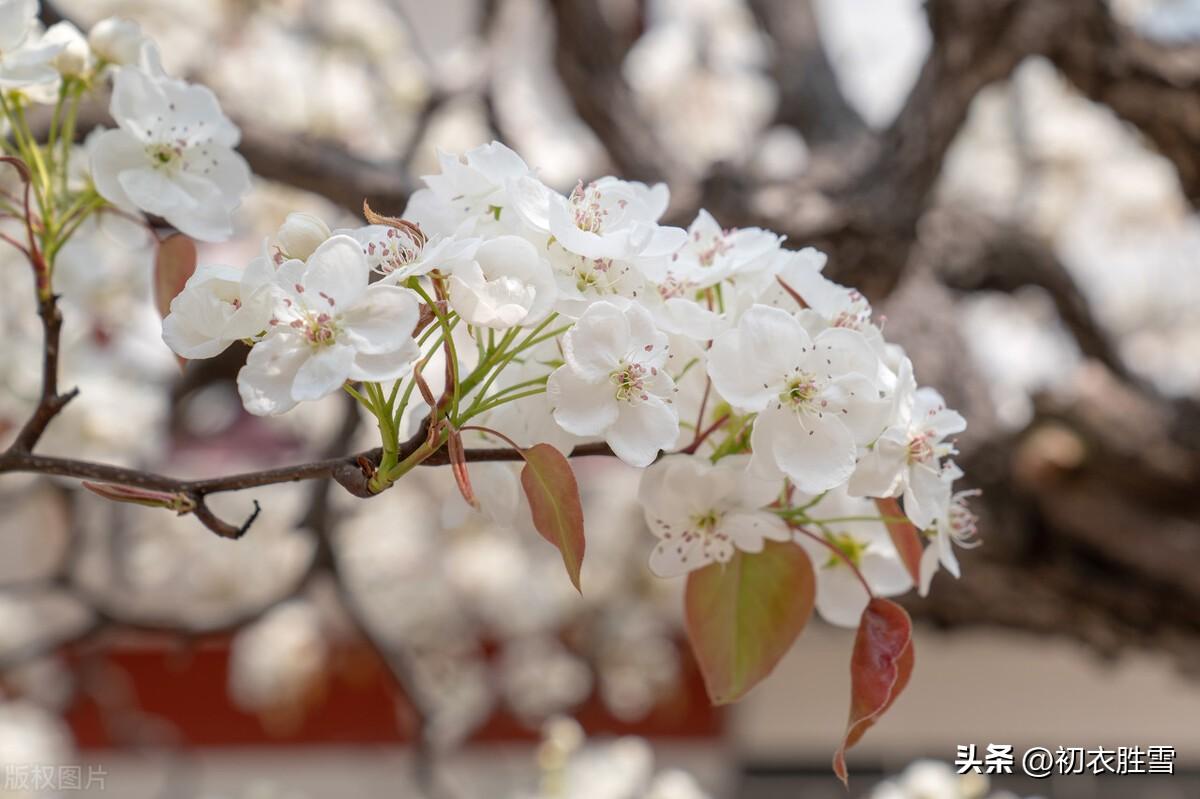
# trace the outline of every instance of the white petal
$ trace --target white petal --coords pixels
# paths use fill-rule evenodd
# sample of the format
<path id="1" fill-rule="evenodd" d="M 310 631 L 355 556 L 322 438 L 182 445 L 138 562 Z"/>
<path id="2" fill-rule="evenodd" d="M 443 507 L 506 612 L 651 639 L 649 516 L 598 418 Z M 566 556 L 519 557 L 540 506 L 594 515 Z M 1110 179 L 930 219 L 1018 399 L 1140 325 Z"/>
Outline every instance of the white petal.
<path id="1" fill-rule="evenodd" d="M 617 306 L 609 302 L 596 302 L 588 308 L 572 329 L 563 335 L 563 351 L 566 362 L 583 378 L 594 381 L 607 380 L 631 348 L 630 320 Z"/>
<path id="2" fill-rule="evenodd" d="M 359 353 L 374 354 L 392 353 L 407 348 L 408 344 L 413 343 L 412 334 L 419 317 L 419 307 L 415 294 L 407 289 L 384 285 L 372 285 L 365 292 L 361 301 L 345 311 L 341 318 L 346 339 Z"/>
<path id="3" fill-rule="evenodd" d="M 309 258 L 302 282 L 307 296 L 306 303 L 311 308 L 330 308 L 332 313 L 349 312 L 366 292 L 370 276 L 370 267 L 360 245 L 349 236 L 339 235 L 326 240 Z"/>
<path id="4" fill-rule="evenodd" d="M 925 529 L 931 526 L 936 518 L 948 508 L 951 490 L 949 483 L 942 479 L 940 471 L 927 464 L 917 463 L 910 467 L 904 495 L 904 512 L 918 529 Z"/>
<path id="5" fill-rule="evenodd" d="M 548 379 L 546 395 L 554 410 L 553 415 L 556 422 L 565 430 L 575 435 L 586 436 L 600 435 L 617 420 L 618 410 L 614 387 L 606 381 L 598 382 L 589 382 L 580 377 L 568 366 L 563 366 L 554 371 Z"/>
<path id="6" fill-rule="evenodd" d="M 144 145 L 126 131 L 120 130 L 108 130 L 100 133 L 89 139 L 88 146 L 93 181 L 101 197 L 126 210 L 133 210 L 138 207 L 125 191 L 117 176 L 127 170 L 146 166 L 148 163 Z"/>
<path id="7" fill-rule="evenodd" d="M 708 373 L 719 394 L 737 408 L 750 412 L 761 411 L 782 389 L 784 378 L 793 367 L 801 349 L 809 347 L 811 343 L 807 334 L 792 315 L 778 309 L 755 305 L 743 315 L 736 328 L 721 335 L 715 340 L 709 352 Z"/>
<path id="8" fill-rule="evenodd" d="M 660 451 L 670 446 L 677 436 L 679 427 L 678 418 L 673 408 L 658 398 L 652 396 L 647 400 L 637 403 L 620 402 L 617 421 L 606 431 L 606 440 L 617 456 L 632 466 L 645 467 L 654 461 Z"/>
<path id="9" fill-rule="evenodd" d="M 747 552 L 760 552 L 763 548 L 764 538 L 776 541 L 786 541 L 791 539 L 792 535 L 783 520 L 774 514 L 766 511 L 753 512 L 733 511 L 724 515 L 717 529 L 730 537 L 737 549 Z"/>
<path id="10" fill-rule="evenodd" d="M 306 359 L 297 372 L 292 390 L 292 397 L 298 401 L 310 401 L 319 399 L 338 390 L 349 377 L 355 354 L 353 348 L 346 344 L 336 343 L 318 349 Z"/>
<path id="11" fill-rule="evenodd" d="M 835 417 L 828 415 L 820 420 L 808 415 L 802 421 L 793 413 L 785 410 L 763 413 L 757 418 L 752 434 L 752 447 L 756 450 L 761 446 L 771 448 L 776 464 L 792 481 L 801 492 L 817 494 L 845 483 L 854 471 L 856 459 L 856 447 L 850 431 Z"/>
<path id="12" fill-rule="evenodd" d="M 286 330 L 277 330 L 251 349 L 246 362 L 238 376 L 238 388 L 246 410 L 255 415 L 273 415 L 286 412 L 297 404 L 290 391 L 297 372 L 309 355 L 310 349 L 302 337 Z"/>

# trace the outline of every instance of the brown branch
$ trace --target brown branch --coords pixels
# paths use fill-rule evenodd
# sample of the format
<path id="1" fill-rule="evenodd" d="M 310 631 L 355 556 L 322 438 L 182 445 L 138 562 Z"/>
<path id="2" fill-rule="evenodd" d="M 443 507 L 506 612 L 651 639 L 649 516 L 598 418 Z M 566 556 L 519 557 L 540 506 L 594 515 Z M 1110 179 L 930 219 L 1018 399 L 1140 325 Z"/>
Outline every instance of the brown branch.
<path id="1" fill-rule="evenodd" d="M 750 0 L 748 4 L 762 32 L 772 44 L 772 75 L 779 92 L 779 102 L 773 123 L 794 127 L 810 147 L 845 143 L 867 133 L 865 122 L 840 91 L 835 73 L 822 44 L 812 0 Z"/>
<path id="2" fill-rule="evenodd" d="M 560 79 L 578 114 L 602 143 L 615 166 L 624 177 L 647 182 L 666 181 L 671 184 L 672 193 L 682 195 L 686 190 L 683 172 L 658 140 L 656 133 L 640 113 L 632 90 L 623 77 L 622 65 L 625 54 L 636 39 L 636 31 L 618 31 L 613 28 L 599 4 L 585 0 L 551 0 L 556 37 L 555 64 Z"/>
<path id="3" fill-rule="evenodd" d="M 1185 195 L 1193 205 L 1200 205 L 1200 45 L 1157 43 L 1142 37 L 1112 17 L 1108 4 L 1091 0 L 1075 0 L 1079 21 L 1071 35 L 1059 37 L 1047 55 L 1070 81 L 1091 100 L 1104 105 L 1140 130 L 1154 147 L 1175 166 Z"/>

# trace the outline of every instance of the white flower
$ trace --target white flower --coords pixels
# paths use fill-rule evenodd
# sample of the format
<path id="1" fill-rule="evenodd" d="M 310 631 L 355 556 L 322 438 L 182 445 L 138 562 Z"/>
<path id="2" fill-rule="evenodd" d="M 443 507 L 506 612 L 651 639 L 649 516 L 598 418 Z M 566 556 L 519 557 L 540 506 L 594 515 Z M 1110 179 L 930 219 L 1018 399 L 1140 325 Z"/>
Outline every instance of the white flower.
<path id="1" fill-rule="evenodd" d="M 139 209 L 162 217 L 185 234 L 203 240 L 222 240 L 232 234 L 231 214 L 250 187 L 250 171 L 244 159 L 233 150 L 239 139 L 239 130 L 225 117 L 210 89 L 162 76 L 156 78 L 131 66 L 117 70 L 110 111 L 120 128 L 99 134 L 91 144 L 90 154 L 96 190 L 106 199 L 125 210 Z"/>
<path id="2" fill-rule="evenodd" d="M 748 456 L 727 457 L 713 464 L 704 456 L 672 455 L 653 465 L 643 475 L 638 494 L 649 528 L 659 540 L 650 557 L 650 569 L 660 577 L 674 577 L 716 562 L 727 563 L 736 551 L 757 552 L 762 551 L 764 539 L 787 541 L 792 535 L 781 518 L 763 508 L 778 498 L 783 483 L 761 479 L 747 472 Z"/>
<path id="3" fill-rule="evenodd" d="M 438 158 L 441 168 L 441 173 L 422 177 L 430 192 L 443 204 L 457 211 L 460 219 L 498 214 L 510 205 L 509 188 L 515 182 L 532 174 L 527 164 L 518 154 L 501 143 L 493 141 L 464 153 L 460 156 L 439 151 Z M 428 199 L 417 203 L 418 207 L 428 207 Z M 414 205 L 410 201 L 410 209 L 406 211 L 406 219 Z M 413 216 L 414 220 L 424 224 L 425 220 Z"/>
<path id="4" fill-rule="evenodd" d="M 891 402 L 880 382 L 881 364 L 865 338 L 855 331 L 831 327 L 811 337 L 797 318 L 777 308 L 755 305 L 742 316 L 736 328 L 717 337 L 709 353 L 708 372 L 718 393 L 739 410 L 759 413 L 752 430 L 753 468 L 769 473 L 782 471 L 803 493 L 816 494 L 844 483 L 854 471 L 858 446 L 871 442 L 882 430 Z"/>
<path id="5" fill-rule="evenodd" d="M 136 63 L 139 59 L 143 45 L 150 40 L 143 34 L 139 24 L 133 20 L 111 17 L 97 22 L 88 33 L 88 42 L 96 56 L 111 64 L 127 65 Z"/>
<path id="6" fill-rule="evenodd" d="M 702 209 L 687 231 L 686 242 L 667 260 L 652 264 L 648 277 L 660 283 L 682 284 L 698 289 L 706 288 L 728 279 L 767 267 L 773 256 L 779 252 L 781 239 L 778 235 L 758 228 L 724 230 L 708 212 Z"/>
<path id="7" fill-rule="evenodd" d="M 276 274 L 267 257 L 253 259 L 246 269 L 217 265 L 201 265 L 188 280 L 183 289 L 171 302 L 170 312 L 163 321 L 163 339 L 176 354 L 186 359 L 200 359 L 214 357 L 236 341 L 255 337 L 266 329 L 272 313 L 272 280 Z"/>
<path id="8" fill-rule="evenodd" d="M 532 244 L 517 236 L 505 235 L 491 239 L 479 246 L 472 259 L 459 262 L 453 269 L 449 282 L 449 300 L 453 309 L 470 325 L 500 329 L 536 323 L 548 314 L 557 296 L 555 277 L 549 265 Z"/>
<path id="9" fill-rule="evenodd" d="M 808 553 L 815 568 L 817 581 L 816 608 L 823 618 L 831 624 L 846 627 L 856 627 L 870 597 L 846 561 L 854 564 L 876 595 L 885 597 L 903 594 L 912 588 L 912 580 L 899 556 L 883 522 L 866 520 L 861 517 L 879 517 L 879 512 L 871 500 L 850 497 L 841 487 L 828 492 L 808 513 L 812 519 L 829 521 L 809 531 L 822 537 L 828 545 L 837 549 L 841 556 L 800 532 L 795 532 L 795 539 Z"/>
<path id="10" fill-rule="evenodd" d="M 631 304 L 623 309 L 610 302 L 596 302 L 563 337 L 562 345 L 566 364 L 551 373 L 546 391 L 554 409 L 554 418 L 563 429 L 580 436 L 603 436 L 618 457 L 634 466 L 644 467 L 653 461 L 659 451 L 671 444 L 677 436 L 679 421 L 671 400 L 675 384 L 663 368 L 668 358 L 667 336 L 655 329 L 652 318 L 642 307 Z"/>
<path id="11" fill-rule="evenodd" d="M 897 418 L 869 448 L 859 464 L 850 484 L 851 493 L 862 496 L 886 497 L 903 494 L 905 515 L 921 530 L 929 527 L 949 502 L 950 484 L 944 477 L 942 459 L 955 453 L 953 445 L 945 439 L 964 430 L 967 424 L 960 414 L 946 408 L 943 398 L 936 390 L 927 387 L 916 390 L 914 395 L 911 382 L 899 389 L 905 395 L 898 398 Z"/>
<path id="12" fill-rule="evenodd" d="M 411 336 L 420 312 L 414 294 L 396 286 L 369 285 L 370 268 L 358 244 L 347 236 L 334 236 L 322 244 L 306 262 L 291 260 L 282 265 L 276 274 L 277 304 L 265 338 L 252 349 L 237 380 L 246 409 L 257 415 L 278 414 L 291 409 L 299 402 L 318 399 L 339 389 L 346 380 L 377 381 L 397 378 L 407 371 L 420 352 Z"/>
<path id="13" fill-rule="evenodd" d="M 56 81 L 59 75 L 51 63 L 63 47 L 58 44 L 37 42 L 37 26 L 38 0 L 0 0 L 0 90 L 20 89 Z"/>
<path id="14" fill-rule="evenodd" d="M 956 491 L 951 497 L 945 510 L 937 514 L 937 521 L 933 531 L 933 538 L 923 554 L 919 567 L 920 584 L 919 589 L 921 597 L 928 594 L 931 582 L 940 565 L 956 578 L 960 578 L 960 569 L 953 545 L 972 549 L 980 543 L 977 539 L 977 518 L 966 503 L 969 498 L 980 495 L 980 490 Z M 956 465 L 950 464 L 946 471 L 945 480 L 951 482 L 962 474 Z"/>
<path id="15" fill-rule="evenodd" d="M 311 214 L 300 212 L 288 213 L 283 224 L 278 231 L 275 238 L 278 249 L 277 260 L 281 262 L 288 259 L 306 260 L 332 233 L 327 224 L 321 219 Z"/>

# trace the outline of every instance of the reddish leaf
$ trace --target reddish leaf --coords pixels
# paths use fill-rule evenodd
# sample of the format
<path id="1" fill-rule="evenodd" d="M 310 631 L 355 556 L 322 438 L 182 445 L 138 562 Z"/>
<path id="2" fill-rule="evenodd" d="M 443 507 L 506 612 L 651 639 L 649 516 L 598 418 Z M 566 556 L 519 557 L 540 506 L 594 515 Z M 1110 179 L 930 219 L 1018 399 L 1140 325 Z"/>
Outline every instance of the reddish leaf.
<path id="1" fill-rule="evenodd" d="M 920 585 L 920 563 L 923 551 L 923 546 L 920 533 L 915 526 L 909 521 L 895 498 L 875 499 L 876 506 L 882 516 L 892 541 L 914 583 Z"/>
<path id="2" fill-rule="evenodd" d="M 197 263 L 197 252 L 195 242 L 190 238 L 182 234 L 174 234 L 159 244 L 154 271 L 154 291 L 156 304 L 161 316 L 165 317 L 169 312 L 171 302 L 183 289 L 187 281 L 195 271 Z"/>
<path id="3" fill-rule="evenodd" d="M 559 450 L 548 444 L 542 443 L 520 451 L 526 462 L 521 473 L 521 482 L 531 508 L 534 525 L 544 538 L 559 549 L 572 584 L 580 591 L 580 573 L 585 550 L 584 521 L 577 482 L 569 463 Z"/>
<path id="4" fill-rule="evenodd" d="M 911 637 L 912 627 L 907 611 L 887 599 L 873 598 L 865 609 L 858 629 L 851 661 L 852 696 L 848 725 L 841 745 L 835 754 L 833 764 L 834 772 L 843 783 L 849 785 L 845 762 L 845 751 L 856 743 L 875 722 L 885 713 L 907 685 L 914 665 L 914 655 Z"/>
<path id="5" fill-rule="evenodd" d="M 182 513 L 188 512 L 194 509 L 196 503 L 188 497 L 179 493 L 165 492 L 115 484 L 83 481 L 82 484 L 84 488 L 108 500 L 170 509 Z"/>
<path id="6" fill-rule="evenodd" d="M 461 434 L 456 430 L 451 429 L 447 444 L 448 453 L 453 473 L 461 495 L 468 505 L 478 510 L 480 506 L 478 501 L 474 494 L 469 475 Z"/>
<path id="7" fill-rule="evenodd" d="M 790 542 L 767 541 L 761 553 L 736 552 L 728 564 L 715 563 L 689 574 L 685 600 L 687 631 L 710 697 L 716 705 L 736 701 L 767 676 L 801 633 L 812 613 L 815 596 L 815 579 L 811 563 L 802 548 Z"/>

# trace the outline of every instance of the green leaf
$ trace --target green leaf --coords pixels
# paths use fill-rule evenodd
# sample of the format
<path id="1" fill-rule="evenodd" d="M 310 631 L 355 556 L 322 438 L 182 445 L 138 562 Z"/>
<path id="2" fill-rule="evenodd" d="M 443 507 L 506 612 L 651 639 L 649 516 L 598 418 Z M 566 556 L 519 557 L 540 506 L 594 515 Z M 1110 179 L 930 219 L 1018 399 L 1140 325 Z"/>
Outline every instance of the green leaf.
<path id="1" fill-rule="evenodd" d="M 768 675 L 800 634 L 812 613 L 815 596 L 815 579 L 811 563 L 802 548 L 791 542 L 776 542 L 767 540 L 761 553 L 736 552 L 728 564 L 715 563 L 689 574 L 685 599 L 687 631 L 710 697 L 716 705 L 736 701 Z"/>
<path id="2" fill-rule="evenodd" d="M 175 234 L 160 243 L 156 257 L 154 275 L 154 292 L 157 309 L 164 318 L 169 312 L 171 302 L 183 289 L 187 281 L 195 271 L 197 263 L 197 252 L 195 242 L 190 238 L 182 234 Z"/>
<path id="3" fill-rule="evenodd" d="M 577 481 L 569 463 L 559 450 L 548 444 L 542 443 L 520 451 L 526 462 L 521 473 L 521 482 L 531 508 L 534 525 L 541 535 L 560 550 L 568 575 L 573 585 L 581 592 L 580 573 L 585 550 L 584 521 Z"/>
<path id="4" fill-rule="evenodd" d="M 896 499 L 892 498 L 875 499 L 876 506 L 883 518 L 892 542 L 915 585 L 920 585 L 920 563 L 923 552 L 923 545 L 919 531 L 907 518 Z"/>
<path id="5" fill-rule="evenodd" d="M 834 755 L 833 771 L 844 784 L 848 784 L 848 775 L 845 763 L 845 751 L 856 743 L 890 707 L 907 685 L 914 665 L 914 654 L 911 638 L 912 626 L 907 611 L 887 599 L 873 598 L 868 604 L 861 618 L 851 660 L 851 704 L 848 724 L 842 744 Z"/>

